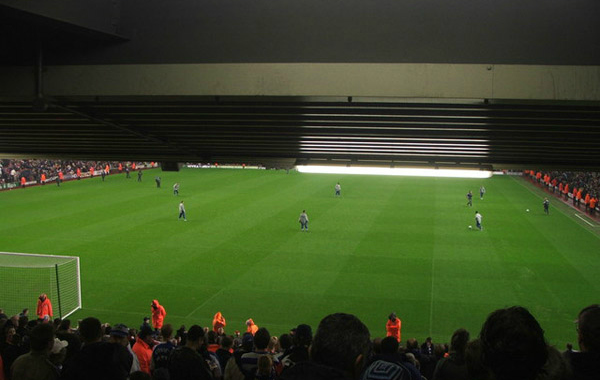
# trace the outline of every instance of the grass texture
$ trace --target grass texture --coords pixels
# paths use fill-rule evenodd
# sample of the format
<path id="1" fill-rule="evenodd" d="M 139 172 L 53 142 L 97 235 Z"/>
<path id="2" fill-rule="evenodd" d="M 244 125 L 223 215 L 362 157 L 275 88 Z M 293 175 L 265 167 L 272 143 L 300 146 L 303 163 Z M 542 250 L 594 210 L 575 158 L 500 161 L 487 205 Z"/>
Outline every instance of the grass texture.
<path id="1" fill-rule="evenodd" d="M 156 168 L 145 172 L 141 183 L 123 174 L 64 183 L 59 188 L 54 184 L 0 193 L 0 251 L 81 256 L 83 308 L 70 317 L 74 320 L 94 315 L 104 322 L 123 323 L 136 328 L 150 312 L 151 299 L 158 299 L 167 311 L 165 323 L 208 326 L 217 310 L 227 318 L 227 331 L 244 330 L 247 317 L 278 335 L 303 322 L 315 328 L 324 316 L 335 311 L 356 314 L 369 328 L 372 336 L 384 336 L 387 315 L 394 310 L 402 320 L 402 339 L 431 337 L 438 342 L 448 342 L 454 329 L 465 327 L 476 337 L 488 313 L 498 308 L 514 305 L 526 306 L 541 324 L 550 343 L 562 348 L 566 342 L 577 342 L 573 321 L 581 308 L 598 301 L 600 265 L 600 239 L 594 228 L 574 215 L 575 211 L 552 199 L 550 216 L 543 213 L 541 192 L 520 178 L 499 175 L 486 180 L 308 174 L 280 171 L 213 169 L 184 169 L 179 172 L 163 172 Z M 297 217 L 305 208 L 309 217 L 309 233 L 301 232 Z M 179 200 L 185 201 L 188 222 L 177 221 Z M 482 213 L 484 231 L 475 230 L 474 211 Z M 474 192 L 473 208 L 466 206 L 466 191 Z M 334 184 L 341 182 L 342 197 L 334 197 Z M 172 184 L 181 183 L 179 198 L 173 195 Z M 19 290 L 4 282 L 3 289 L 17 295 Z M 478 189 L 483 184 L 488 192 L 480 201 Z M 154 176 L 162 176 L 162 188 L 155 187 Z M 22 302 L 35 311 L 35 299 Z"/>

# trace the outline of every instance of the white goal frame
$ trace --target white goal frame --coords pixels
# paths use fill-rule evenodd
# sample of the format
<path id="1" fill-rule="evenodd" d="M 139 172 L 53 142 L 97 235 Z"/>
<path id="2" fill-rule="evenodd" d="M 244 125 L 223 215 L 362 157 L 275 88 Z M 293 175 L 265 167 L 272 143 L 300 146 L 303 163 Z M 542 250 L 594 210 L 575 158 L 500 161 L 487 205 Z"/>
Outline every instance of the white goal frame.
<path id="1" fill-rule="evenodd" d="M 52 300 L 54 314 L 62 319 L 67 317 L 82 308 L 81 274 L 80 269 L 80 258 L 76 256 L 53 255 L 29 253 L 5 252 L 0 252 L 0 267 L 5 268 L 25 269 L 46 268 L 54 268 L 53 279 L 48 281 L 56 280 L 56 297 Z M 76 271 L 76 282 L 75 280 L 77 296 L 76 306 L 64 311 L 62 309 L 61 291 L 60 286 L 65 285 L 59 273 L 59 266 L 75 261 Z M 39 258 L 37 262 L 32 261 L 31 264 L 27 264 L 27 259 Z M 12 284 L 8 283 L 6 288 L 11 289 L 11 291 L 18 291 L 18 289 L 13 289 Z M 35 308 L 29 307 L 31 312 L 30 315 L 32 318 L 35 314 Z M 15 263 L 11 263 L 9 258 L 14 258 Z M 49 291 L 40 291 L 40 293 L 44 292 L 49 293 Z M 28 304 L 24 299 L 24 305 Z M 28 302 L 34 302 L 35 299 Z M 47 260 L 47 263 L 42 262 Z"/>

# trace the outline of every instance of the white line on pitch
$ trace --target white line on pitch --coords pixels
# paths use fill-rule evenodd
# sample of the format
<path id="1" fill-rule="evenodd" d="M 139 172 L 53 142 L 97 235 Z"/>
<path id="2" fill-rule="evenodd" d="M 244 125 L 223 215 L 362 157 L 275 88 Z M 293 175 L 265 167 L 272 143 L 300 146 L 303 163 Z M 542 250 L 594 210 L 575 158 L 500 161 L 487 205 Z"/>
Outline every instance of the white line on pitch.
<path id="1" fill-rule="evenodd" d="M 595 227 L 595 225 L 589 222 L 583 218 L 579 215 L 577 214 L 573 214 L 577 217 L 589 225 L 593 227 Z"/>

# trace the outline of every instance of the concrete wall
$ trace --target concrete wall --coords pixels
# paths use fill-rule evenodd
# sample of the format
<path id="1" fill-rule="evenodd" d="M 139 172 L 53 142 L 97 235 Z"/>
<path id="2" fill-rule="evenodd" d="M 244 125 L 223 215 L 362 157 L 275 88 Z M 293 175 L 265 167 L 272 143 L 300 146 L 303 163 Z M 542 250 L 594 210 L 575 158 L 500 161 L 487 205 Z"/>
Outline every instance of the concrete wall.
<path id="1" fill-rule="evenodd" d="M 600 66 L 540 66 L 516 65 L 437 64 L 182 64 L 178 65 L 103 65 L 51 66 L 46 69 L 44 76 L 44 94 L 51 96 L 274 96 L 339 96 L 413 98 L 559 100 L 600 101 Z M 29 67 L 13 67 L 0 70 L 0 97 L 32 97 L 34 93 L 33 69 Z"/>

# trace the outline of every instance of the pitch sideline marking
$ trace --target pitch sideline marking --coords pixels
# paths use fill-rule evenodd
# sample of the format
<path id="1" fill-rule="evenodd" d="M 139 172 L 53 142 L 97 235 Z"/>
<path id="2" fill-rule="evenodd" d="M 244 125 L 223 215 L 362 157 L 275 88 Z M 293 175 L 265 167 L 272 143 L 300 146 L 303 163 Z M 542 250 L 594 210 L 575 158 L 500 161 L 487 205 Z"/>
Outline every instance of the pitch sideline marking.
<path id="1" fill-rule="evenodd" d="M 579 214 L 575 213 L 574 215 L 589 225 L 594 228 L 597 226 L 589 222 L 580 216 Z"/>
<path id="2" fill-rule="evenodd" d="M 542 198 L 539 194 L 535 193 L 532 189 L 527 186 L 511 176 L 509 176 L 510 178 L 521 186 L 526 189 L 537 197 Z M 588 229 L 584 229 L 587 231 L 597 238 L 600 239 L 600 235 L 593 231 Z M 554 210 L 556 210 L 561 213 L 567 217 L 569 217 L 569 215 L 558 208 L 555 207 Z"/>

